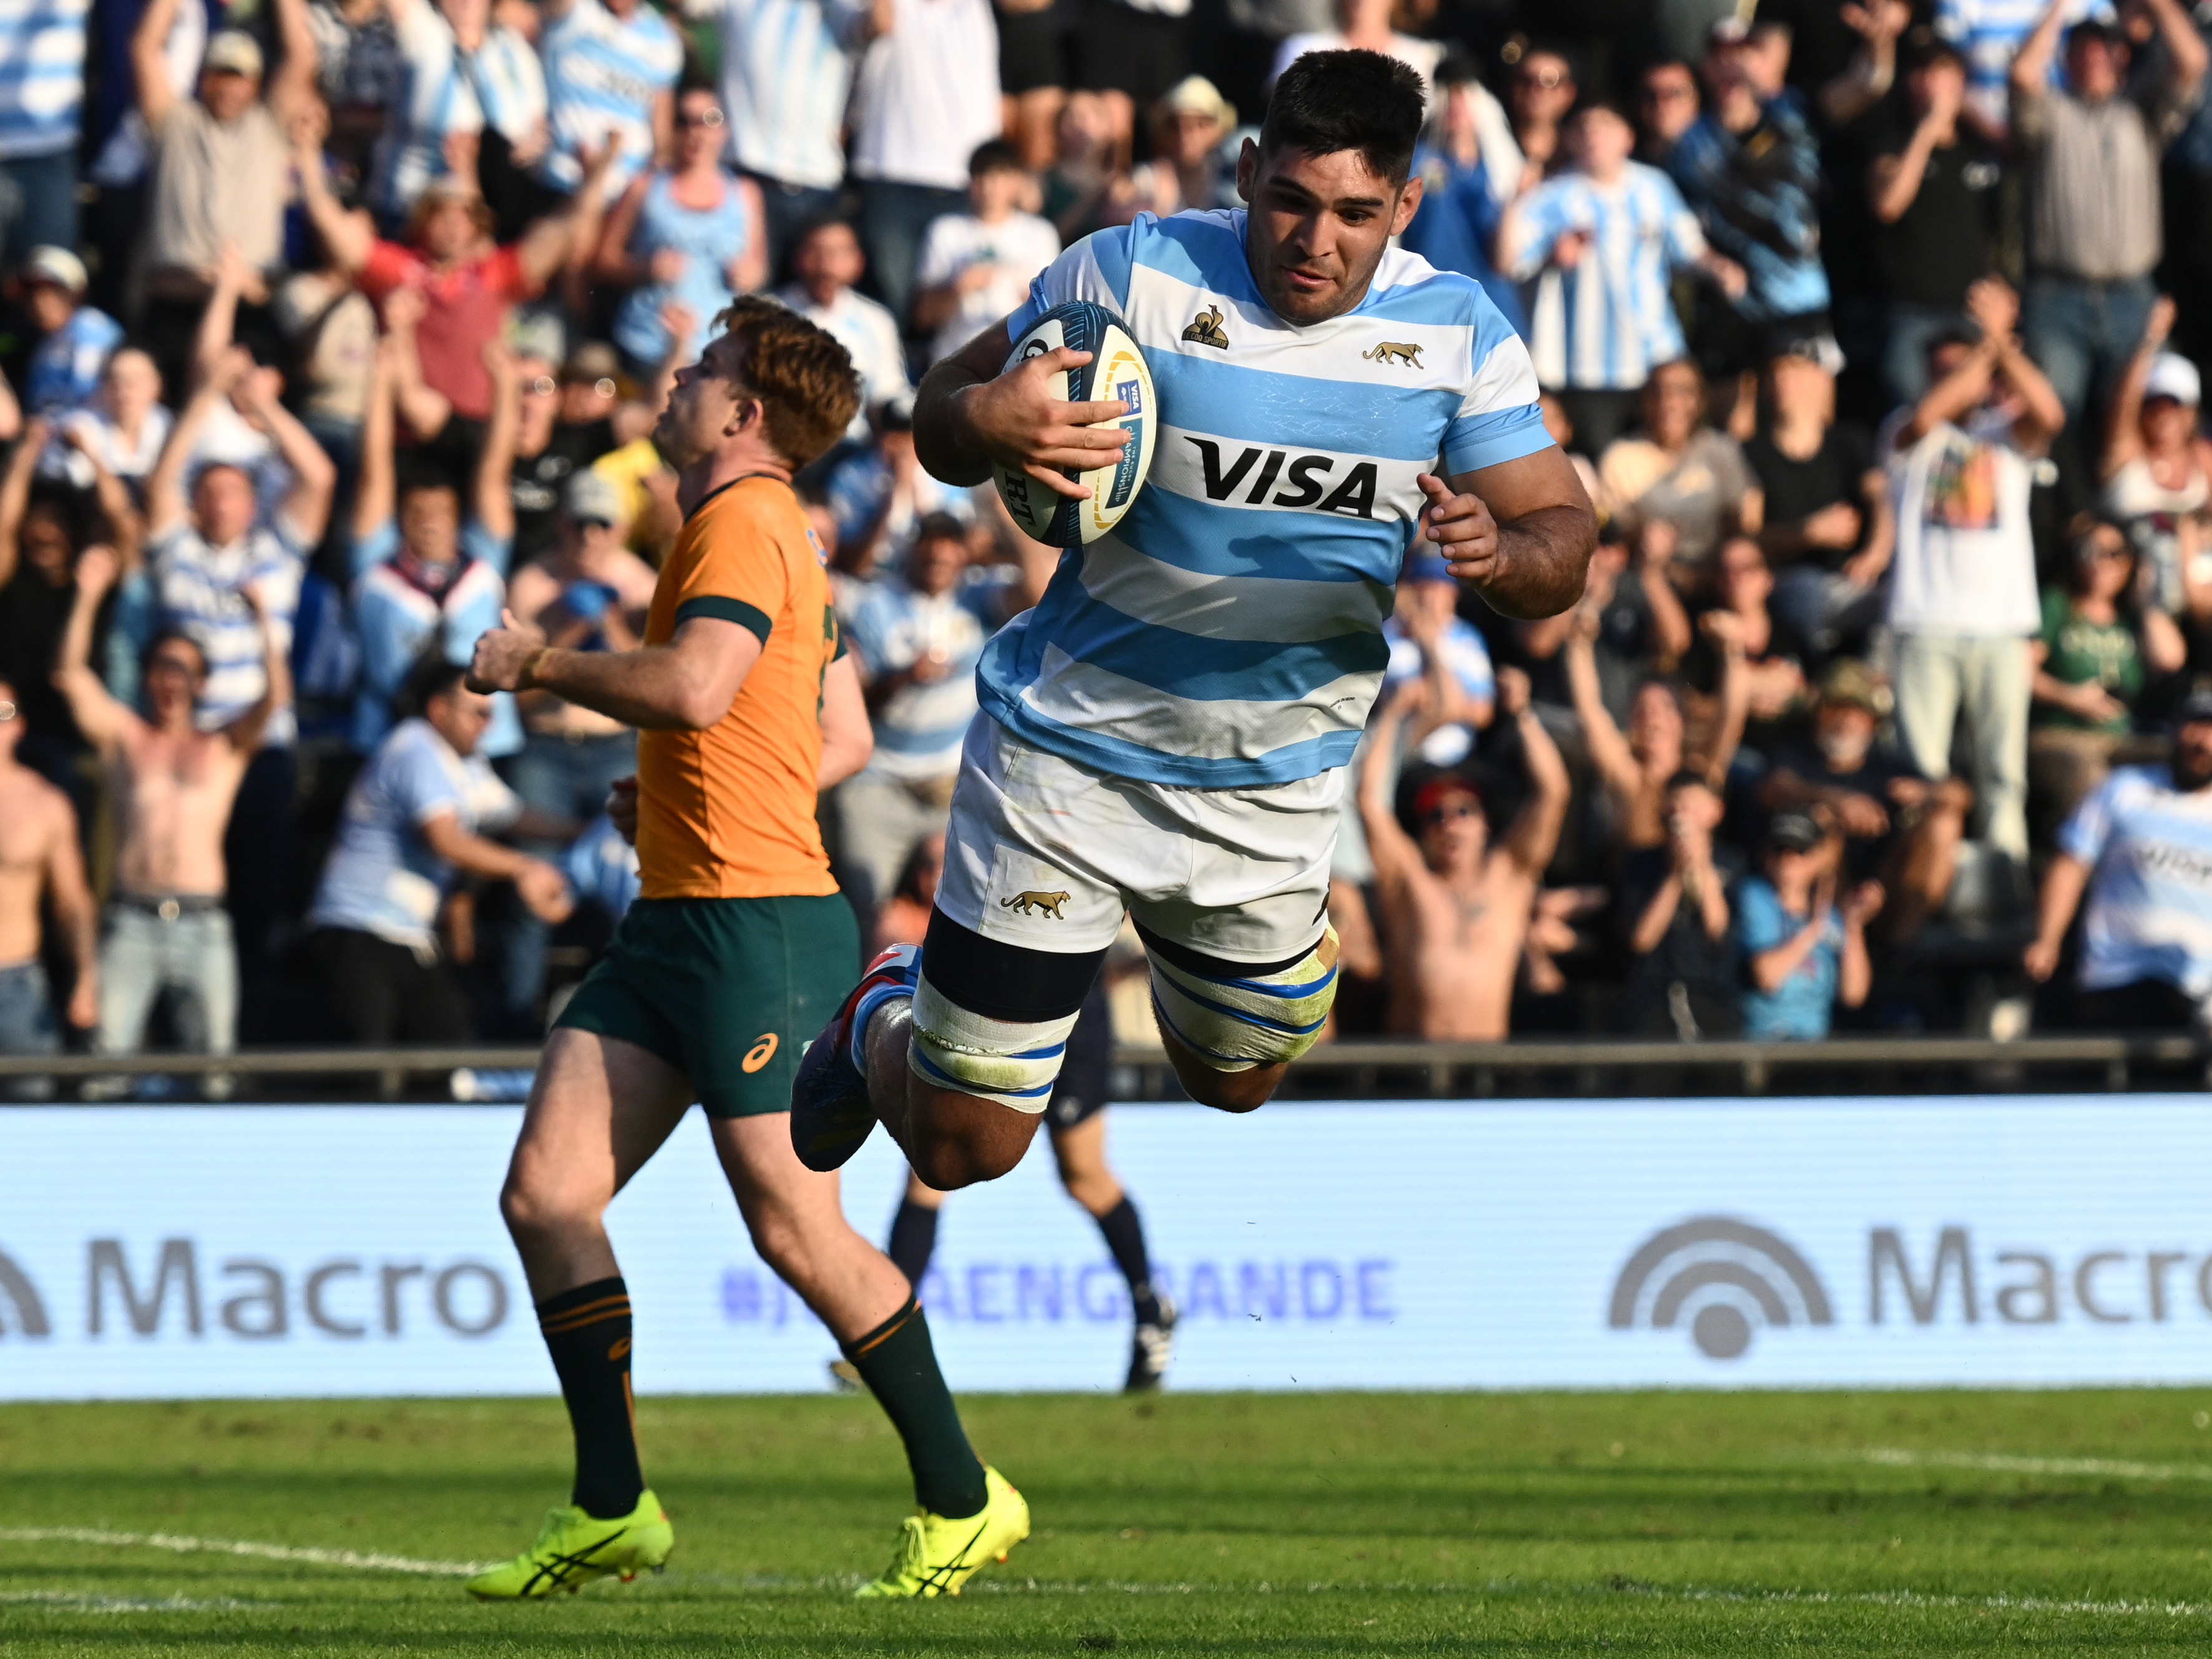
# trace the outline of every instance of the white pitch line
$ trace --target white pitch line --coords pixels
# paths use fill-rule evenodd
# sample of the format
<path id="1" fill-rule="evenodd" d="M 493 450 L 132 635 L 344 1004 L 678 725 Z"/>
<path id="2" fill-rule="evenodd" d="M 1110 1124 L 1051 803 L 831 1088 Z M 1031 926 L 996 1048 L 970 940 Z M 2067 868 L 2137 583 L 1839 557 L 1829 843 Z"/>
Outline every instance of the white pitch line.
<path id="1" fill-rule="evenodd" d="M 384 1553 L 177 1535 L 162 1533 L 141 1534 L 76 1528 L 0 1528 L 0 1542 L 68 1542 L 105 1547 L 154 1548 L 183 1553 L 208 1553 L 370 1571 L 434 1576 L 465 1577 L 483 1570 L 484 1564 L 428 1561 Z"/>
<path id="2" fill-rule="evenodd" d="M 52 1607 L 62 1610 L 95 1613 L 110 1613 L 228 1610 L 244 1608 L 252 1604 L 228 1599 L 194 1599 L 179 1596 L 154 1599 L 113 1596 L 58 1589 L 0 1591 L 0 1605 L 27 1605 Z"/>
<path id="3" fill-rule="evenodd" d="M 2212 1466 L 2155 1463 L 2096 1458 L 2051 1457 L 1954 1451 L 1927 1451 L 1879 1448 L 1838 1455 L 1836 1462 L 1865 1462 L 1891 1468 L 1952 1468 L 2025 1474 L 2090 1476 L 2155 1480 L 2212 1480 Z"/>

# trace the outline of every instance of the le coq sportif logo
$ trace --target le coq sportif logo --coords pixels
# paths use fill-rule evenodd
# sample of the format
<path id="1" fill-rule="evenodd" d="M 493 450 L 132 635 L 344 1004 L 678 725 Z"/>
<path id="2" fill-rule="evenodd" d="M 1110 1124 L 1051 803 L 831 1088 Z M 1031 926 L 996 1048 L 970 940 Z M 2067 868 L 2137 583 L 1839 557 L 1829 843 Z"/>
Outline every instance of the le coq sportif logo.
<path id="1" fill-rule="evenodd" d="M 1660 1231 L 1639 1246 L 1620 1271 L 1612 1294 L 1607 1323 L 1614 1329 L 1669 1329 L 1686 1324 L 1695 1347 L 1711 1359 L 1733 1360 L 1747 1352 L 1758 1326 L 1831 1325 L 1834 1321 L 1830 1298 L 1819 1276 L 1796 1248 L 1772 1231 L 1736 1218 L 1705 1214 Z"/>

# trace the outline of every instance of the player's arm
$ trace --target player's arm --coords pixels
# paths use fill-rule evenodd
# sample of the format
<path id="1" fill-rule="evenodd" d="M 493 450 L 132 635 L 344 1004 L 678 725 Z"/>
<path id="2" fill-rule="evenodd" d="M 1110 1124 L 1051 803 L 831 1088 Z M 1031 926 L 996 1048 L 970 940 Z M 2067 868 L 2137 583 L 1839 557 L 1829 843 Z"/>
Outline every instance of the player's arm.
<path id="1" fill-rule="evenodd" d="M 1088 492 L 1065 475 L 1065 469 L 1094 470 L 1124 447 L 1129 434 L 1121 428 L 1096 428 L 1095 424 L 1125 414 L 1127 406 L 1117 399 L 1067 404 L 1050 396 L 1051 376 L 1091 361 L 1091 354 L 1060 349 L 1030 358 L 1002 373 L 1011 346 L 1011 316 L 994 324 L 928 371 L 917 394 L 914 426 L 917 455 L 928 472 L 945 483 L 967 488 L 989 481 L 994 461 L 1025 474 L 1060 495 L 1081 499 Z"/>
<path id="2" fill-rule="evenodd" d="M 51 797 L 52 819 L 44 872 L 46 895 L 56 921 L 67 937 L 76 971 L 74 988 L 65 1012 L 69 1024 L 84 1030 L 98 1024 L 98 908 L 88 885 L 80 846 L 76 814 L 66 796 L 54 789 Z"/>
<path id="3" fill-rule="evenodd" d="M 623 652 L 570 650 L 547 646 L 538 630 L 522 623 L 507 609 L 500 628 L 485 632 L 477 641 L 469 677 L 470 689 L 482 692 L 542 690 L 627 724 L 646 729 L 703 730 L 722 719 L 763 648 L 763 639 L 739 623 L 698 614 L 680 621 L 668 643 Z"/>
<path id="4" fill-rule="evenodd" d="M 1531 707 L 1529 680 L 1522 671 L 1506 667 L 1498 675 L 1498 704 L 1504 715 L 1515 723 L 1519 732 L 1531 793 L 1503 838 L 1503 850 L 1514 860 L 1531 883 L 1539 884 L 1556 849 L 1571 795 L 1570 777 L 1560 752 Z"/>
<path id="5" fill-rule="evenodd" d="M 817 789 L 826 790 L 865 767 L 872 754 L 872 730 L 854 656 L 849 653 L 831 662 L 823 676 L 819 720 L 823 738 Z"/>
<path id="6" fill-rule="evenodd" d="M 1418 481 L 1429 499 L 1420 532 L 1445 556 L 1454 574 L 1474 586 L 1493 609 L 1510 617 L 1533 618 L 1553 616 L 1573 605 L 1583 592 L 1589 558 L 1596 543 L 1596 516 L 1580 481 L 1565 453 L 1553 445 L 1514 459 L 1452 476 L 1449 483 L 1425 473 Z"/>

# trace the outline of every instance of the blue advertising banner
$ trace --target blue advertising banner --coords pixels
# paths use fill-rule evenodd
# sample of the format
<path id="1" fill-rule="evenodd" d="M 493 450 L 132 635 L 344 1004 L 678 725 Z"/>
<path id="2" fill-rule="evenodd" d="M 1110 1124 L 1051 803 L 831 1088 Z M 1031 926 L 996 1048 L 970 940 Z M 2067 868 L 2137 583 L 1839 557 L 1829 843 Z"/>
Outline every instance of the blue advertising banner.
<path id="1" fill-rule="evenodd" d="M 1111 1157 L 1144 1213 L 1160 1281 L 1183 1310 L 1171 1387 L 1203 1389 L 2051 1384 L 2212 1379 L 2212 1111 L 2202 1096 L 2087 1097 L 1283 1104 L 1238 1119 L 1184 1105 L 1121 1108 L 1110 1119 Z M 514 1107 L 0 1109 L 0 1398 L 549 1393 L 554 1383 L 495 1200 L 520 1114 Z M 1060 1193 L 1042 1145 L 1006 1180 L 949 1197 L 923 1295 L 949 1377 L 961 1389 L 1111 1389 L 1127 1362 L 1128 1297 L 1091 1221 Z M 744 1392 L 822 1389 L 836 1344 L 752 1251 L 696 1113 L 609 1212 L 636 1310 L 640 1391 Z M 905 1173 L 880 1134 L 843 1174 L 845 1208 L 865 1235 L 883 1236 Z"/>

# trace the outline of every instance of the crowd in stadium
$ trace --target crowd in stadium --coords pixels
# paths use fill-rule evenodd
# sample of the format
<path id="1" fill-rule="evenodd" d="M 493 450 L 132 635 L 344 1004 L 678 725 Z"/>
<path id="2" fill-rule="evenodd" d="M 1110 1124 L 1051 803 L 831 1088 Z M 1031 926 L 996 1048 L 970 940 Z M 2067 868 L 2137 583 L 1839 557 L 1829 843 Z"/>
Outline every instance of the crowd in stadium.
<path id="1" fill-rule="evenodd" d="M 1571 453 L 1605 526 L 1581 605 L 1547 621 L 1504 620 L 1416 546 L 1400 583 L 1384 693 L 1351 777 L 1330 908 L 1344 951 L 1335 1030 L 1459 1039 L 1540 1031 L 1784 1038 L 1875 1031 L 2195 1024 L 2212 956 L 2150 913 L 2194 913 L 2212 850 L 2212 476 L 2197 364 L 2212 347 L 2212 9 L 2170 0 L 40 0 L 0 20 L 0 1051 L 533 1038 L 610 933 L 635 879 L 602 803 L 634 760 L 635 733 L 544 693 L 477 696 L 461 668 L 504 606 L 561 645 L 634 646 L 678 510 L 649 434 L 672 376 L 733 295 L 770 292 L 846 343 L 865 388 L 846 440 L 799 477 L 874 720 L 873 759 L 821 802 L 833 864 L 872 942 L 921 938 L 982 644 L 1040 593 L 1060 554 L 1018 535 L 992 490 L 948 488 L 920 467 L 910 427 L 919 374 L 1010 309 L 1064 245 L 1140 214 L 1234 207 L 1236 160 L 1283 67 L 1310 49 L 1368 46 L 1413 64 L 1431 88 L 1411 251 L 1479 280 L 1532 350 L 1553 435 Z M 1116 1032 L 1142 1041 L 1149 1018 L 1133 938 L 1114 1001 Z M 2155 817 L 2204 857 L 2130 861 L 2130 837 Z"/>

